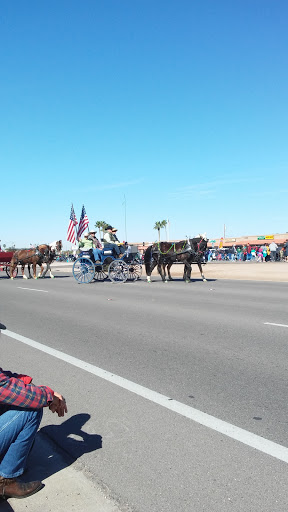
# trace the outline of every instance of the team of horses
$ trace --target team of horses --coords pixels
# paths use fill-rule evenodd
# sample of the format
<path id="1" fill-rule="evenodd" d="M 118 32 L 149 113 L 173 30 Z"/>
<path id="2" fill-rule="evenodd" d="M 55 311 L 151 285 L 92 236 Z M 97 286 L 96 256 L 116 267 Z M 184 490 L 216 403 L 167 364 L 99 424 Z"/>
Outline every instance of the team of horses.
<path id="1" fill-rule="evenodd" d="M 21 266 L 23 279 L 28 279 L 24 272 L 25 268 L 25 265 L 28 265 L 28 269 L 29 277 L 31 278 L 30 266 L 34 267 L 33 268 L 33 279 L 44 278 L 48 270 L 51 278 L 54 278 L 51 269 L 50 265 L 55 259 L 57 255 L 62 249 L 62 242 L 61 240 L 50 243 L 52 244 L 41 244 L 35 248 L 31 249 L 22 249 L 15 252 L 11 260 L 10 267 L 10 276 L 13 280 L 13 272 L 19 263 Z M 36 276 L 36 271 L 37 265 L 41 267 L 38 276 Z M 44 271 L 44 262 L 46 264 L 46 268 Z"/>
<path id="2" fill-rule="evenodd" d="M 167 282 L 166 269 L 167 267 L 168 280 L 172 280 L 170 270 L 174 262 L 175 263 L 184 263 L 184 273 L 183 278 L 186 282 L 190 282 L 191 278 L 192 262 L 197 264 L 203 281 L 206 281 L 202 268 L 203 257 L 207 248 L 208 240 L 204 234 L 196 238 L 188 239 L 173 243 L 167 242 L 161 242 L 155 243 L 147 248 L 144 256 L 144 260 L 147 280 L 150 284 L 151 280 L 151 274 L 156 266 L 163 282 Z"/>

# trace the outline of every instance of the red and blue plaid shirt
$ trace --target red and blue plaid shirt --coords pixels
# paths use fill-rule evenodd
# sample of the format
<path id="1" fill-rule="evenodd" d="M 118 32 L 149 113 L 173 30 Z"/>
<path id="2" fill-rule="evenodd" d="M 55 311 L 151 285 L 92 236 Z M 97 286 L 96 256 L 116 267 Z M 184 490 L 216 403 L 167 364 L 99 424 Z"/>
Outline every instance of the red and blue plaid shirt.
<path id="1" fill-rule="evenodd" d="M 54 392 L 53 390 L 46 386 L 36 386 L 30 382 L 32 382 L 32 378 L 28 376 L 5 371 L 0 368 L 0 415 L 1 413 L 1 406 L 6 405 L 11 405 L 23 408 L 32 409 L 38 409 L 49 405 L 48 403 L 53 400 Z"/>

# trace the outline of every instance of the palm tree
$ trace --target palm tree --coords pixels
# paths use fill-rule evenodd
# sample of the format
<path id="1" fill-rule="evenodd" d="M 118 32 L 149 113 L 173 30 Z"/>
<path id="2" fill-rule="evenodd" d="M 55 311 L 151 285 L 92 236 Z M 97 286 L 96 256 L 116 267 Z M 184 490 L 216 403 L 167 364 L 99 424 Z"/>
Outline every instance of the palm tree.
<path id="1" fill-rule="evenodd" d="M 104 221 L 96 221 L 95 226 L 96 230 L 98 227 L 99 231 L 99 236 L 100 236 L 99 240 L 101 241 L 101 240 L 104 236 L 104 232 L 106 228 L 109 225 Z M 102 230 L 102 235 L 101 233 Z"/>
<path id="2" fill-rule="evenodd" d="M 160 243 L 160 231 L 162 226 L 162 222 L 160 221 L 156 221 L 153 229 L 158 230 L 158 240 Z"/>
<path id="3" fill-rule="evenodd" d="M 99 230 L 99 240 L 101 240 L 101 233 L 102 221 L 96 221 L 95 226 L 95 228 Z"/>
<path id="4" fill-rule="evenodd" d="M 165 228 L 166 238 L 167 241 L 167 220 L 163 220 L 161 224 L 162 224 L 161 227 L 164 228 Z"/>

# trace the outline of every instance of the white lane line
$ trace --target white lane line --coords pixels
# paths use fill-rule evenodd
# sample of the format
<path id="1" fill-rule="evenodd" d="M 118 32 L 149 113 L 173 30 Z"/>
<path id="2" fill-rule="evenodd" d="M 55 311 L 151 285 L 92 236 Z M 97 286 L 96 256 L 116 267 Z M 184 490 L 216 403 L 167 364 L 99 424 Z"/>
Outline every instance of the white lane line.
<path id="1" fill-rule="evenodd" d="M 288 448 L 268 440 L 250 432 L 193 408 L 147 388 L 88 363 L 63 352 L 59 351 L 18 334 L 7 330 L 1 330 L 1 333 L 66 362 L 97 376 L 155 403 L 211 429 L 271 456 L 277 459 L 288 463 Z"/>
<path id="2" fill-rule="evenodd" d="M 286 327 L 287 329 L 288 325 L 284 324 L 272 323 L 268 322 L 264 322 L 264 325 L 271 325 L 273 326 Z"/>
<path id="3" fill-rule="evenodd" d="M 44 290 L 37 289 L 33 289 L 24 287 L 20 287 L 18 286 L 17 288 L 25 290 L 34 291 L 46 293 L 48 293 L 48 291 Z"/>

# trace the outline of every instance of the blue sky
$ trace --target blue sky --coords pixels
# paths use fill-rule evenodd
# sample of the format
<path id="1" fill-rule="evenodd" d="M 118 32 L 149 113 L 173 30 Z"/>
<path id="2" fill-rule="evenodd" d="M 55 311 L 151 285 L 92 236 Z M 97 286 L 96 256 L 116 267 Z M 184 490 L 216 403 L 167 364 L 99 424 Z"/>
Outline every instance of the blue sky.
<path id="1" fill-rule="evenodd" d="M 2 242 L 20 247 L 62 239 L 66 248 L 71 246 L 66 240 L 71 203 L 73 203 L 78 221 L 84 203 L 91 226 L 99 219 L 118 227 L 118 238 L 133 241 L 155 241 L 158 233 L 153 228 L 156 221 L 170 219 L 169 239 L 180 239 L 206 231 L 210 239 L 222 236 L 225 223 L 227 237 L 260 234 L 282 233 L 288 231 L 287 206 L 288 182 L 287 178 L 288 156 L 287 135 L 288 47 L 287 0 L 98 0 L 48 2 L 14 0 L 0 2 L 0 83 L 1 105 L 0 143 L 1 194 L 0 209 L 1 221 L 0 238 Z"/>

